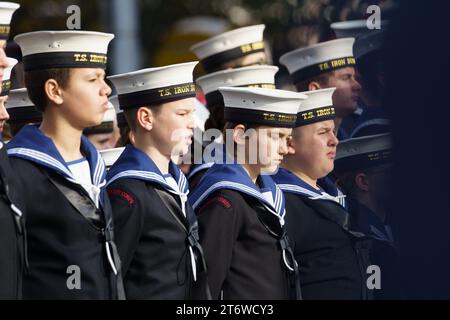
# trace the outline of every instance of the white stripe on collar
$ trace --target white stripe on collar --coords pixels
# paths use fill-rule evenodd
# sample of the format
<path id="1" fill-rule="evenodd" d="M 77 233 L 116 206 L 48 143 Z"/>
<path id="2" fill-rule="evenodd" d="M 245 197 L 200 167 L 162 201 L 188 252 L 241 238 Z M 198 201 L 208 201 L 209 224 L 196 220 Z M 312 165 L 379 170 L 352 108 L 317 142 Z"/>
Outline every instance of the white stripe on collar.
<path id="1" fill-rule="evenodd" d="M 216 190 L 223 187 L 231 187 L 232 189 L 236 189 L 252 195 L 256 198 L 261 200 L 261 201 L 270 212 L 278 217 L 281 225 L 284 225 L 284 218 L 285 211 L 279 214 L 275 207 L 271 204 L 269 202 L 262 194 L 262 193 L 257 191 L 250 187 L 243 184 L 238 183 L 229 181 L 223 181 L 212 185 L 198 198 L 192 206 L 195 210 L 201 202 L 212 193 Z M 276 201 L 281 202 L 277 198 Z M 275 197 L 278 198 L 280 197 Z"/>
<path id="2" fill-rule="evenodd" d="M 292 191 L 303 194 L 309 196 L 310 199 L 315 200 L 330 200 L 338 203 L 342 205 L 341 199 L 342 199 L 347 196 L 342 194 L 335 197 L 330 195 L 327 193 L 323 191 L 320 194 L 299 186 L 298 185 L 288 184 L 278 184 L 281 190 L 286 191 Z"/>
<path id="3" fill-rule="evenodd" d="M 188 179 L 189 179 L 194 175 L 200 171 L 209 169 L 211 167 L 214 165 L 214 162 L 209 162 L 196 166 L 188 175 Z"/>
<path id="4" fill-rule="evenodd" d="M 73 179 L 75 179 L 74 178 L 71 172 L 57 160 L 49 155 L 39 151 L 33 150 L 35 149 L 21 148 L 14 148 L 8 150 L 8 154 L 10 155 L 14 154 L 19 155 L 24 155 L 35 159 L 47 164 L 60 170 Z"/>
<path id="5" fill-rule="evenodd" d="M 52 157 L 47 154 L 33 149 L 25 148 L 15 148 L 7 150 L 8 155 L 23 155 L 32 158 L 59 170 L 63 172 L 67 176 L 67 180 L 77 184 L 80 184 L 75 178 L 70 170 L 69 170 L 56 159 Z M 101 179 L 105 167 L 103 161 L 101 160 L 97 162 L 92 181 L 95 186 L 102 187 L 106 182 Z M 101 159 L 98 153 L 98 158 L 96 159 Z"/>

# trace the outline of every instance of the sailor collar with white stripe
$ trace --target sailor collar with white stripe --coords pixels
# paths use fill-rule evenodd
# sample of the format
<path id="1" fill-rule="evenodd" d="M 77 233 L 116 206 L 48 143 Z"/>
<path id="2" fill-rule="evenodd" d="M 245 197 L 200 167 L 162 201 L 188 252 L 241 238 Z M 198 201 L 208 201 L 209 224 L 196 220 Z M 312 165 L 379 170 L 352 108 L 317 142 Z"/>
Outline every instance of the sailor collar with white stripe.
<path id="1" fill-rule="evenodd" d="M 283 195 L 281 191 L 274 182 L 270 176 L 266 175 L 260 175 L 257 181 L 261 187 L 259 188 L 254 184 L 250 177 L 241 165 L 235 163 L 231 164 L 214 164 L 205 174 L 189 198 L 189 200 L 195 210 L 200 204 L 212 194 L 217 191 L 223 189 L 235 190 L 248 195 L 260 201 L 270 212 L 278 217 L 281 225 L 284 225 L 285 208 Z"/>
<path id="2" fill-rule="evenodd" d="M 65 178 L 74 183 L 79 184 L 75 178 L 53 142 L 49 137 L 45 136 L 41 130 L 36 125 L 26 125 L 7 145 L 8 155 L 25 159 L 46 167 L 63 175 Z M 105 184 L 106 170 L 104 162 L 99 153 L 86 137 L 81 136 L 81 150 L 89 163 L 91 174 L 92 184 L 100 188 Z"/>
<path id="3" fill-rule="evenodd" d="M 168 183 L 159 169 L 150 157 L 142 151 L 132 145 L 128 145 L 114 164 L 110 169 L 107 175 L 108 185 L 119 179 L 130 178 L 142 180 L 156 183 L 160 185 L 170 192 L 178 194 L 181 198 L 186 197 L 189 192 L 187 180 L 184 175 L 175 163 L 171 161 L 169 163 L 169 172 L 176 182 L 177 182 L 178 190 L 176 190 Z"/>
<path id="4" fill-rule="evenodd" d="M 335 197 L 331 195 L 326 192 L 321 188 L 318 190 L 314 188 L 295 175 L 291 172 L 285 169 L 280 168 L 277 173 L 277 174 L 273 176 L 273 179 L 277 184 L 282 191 L 285 192 L 297 194 L 308 198 L 314 200 L 326 200 L 333 201 L 341 205 L 342 205 L 341 198 L 345 197 L 345 195 L 340 195 Z"/>

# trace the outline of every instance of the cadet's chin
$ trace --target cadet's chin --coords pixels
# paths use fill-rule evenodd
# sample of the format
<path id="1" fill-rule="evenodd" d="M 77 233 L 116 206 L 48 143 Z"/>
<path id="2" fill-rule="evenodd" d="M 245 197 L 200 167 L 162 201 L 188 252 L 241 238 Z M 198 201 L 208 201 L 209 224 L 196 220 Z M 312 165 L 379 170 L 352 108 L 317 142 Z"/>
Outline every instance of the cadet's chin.
<path id="1" fill-rule="evenodd" d="M 261 174 L 270 175 L 276 174 L 278 170 L 279 166 L 279 164 L 274 164 L 276 165 L 272 165 L 262 168 L 261 170 Z"/>

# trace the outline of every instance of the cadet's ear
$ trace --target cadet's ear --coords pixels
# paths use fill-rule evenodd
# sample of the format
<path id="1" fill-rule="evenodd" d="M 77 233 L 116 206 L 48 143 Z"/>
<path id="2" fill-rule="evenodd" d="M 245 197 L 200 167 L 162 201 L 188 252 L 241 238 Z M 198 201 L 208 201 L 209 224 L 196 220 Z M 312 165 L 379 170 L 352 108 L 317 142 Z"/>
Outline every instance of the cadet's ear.
<path id="1" fill-rule="evenodd" d="M 355 177 L 355 182 L 359 190 L 360 189 L 362 191 L 369 192 L 370 186 L 369 177 L 364 173 L 358 173 Z"/>
<path id="2" fill-rule="evenodd" d="M 152 130 L 154 123 L 154 116 L 152 111 L 149 107 L 145 106 L 139 108 L 136 112 L 136 121 L 137 125 L 147 131 L 148 131 Z"/>
<path id="3" fill-rule="evenodd" d="M 308 85 L 308 91 L 318 90 L 321 89 L 321 85 L 316 81 L 311 81 Z"/>
<path id="4" fill-rule="evenodd" d="M 49 101 L 57 105 L 58 105 L 62 104 L 64 100 L 62 95 L 62 91 L 60 86 L 56 80 L 52 78 L 49 78 L 44 84 L 44 91 Z"/>
<path id="5" fill-rule="evenodd" d="M 233 141 L 238 145 L 244 145 L 245 143 L 245 126 L 242 124 L 237 124 L 233 129 Z"/>

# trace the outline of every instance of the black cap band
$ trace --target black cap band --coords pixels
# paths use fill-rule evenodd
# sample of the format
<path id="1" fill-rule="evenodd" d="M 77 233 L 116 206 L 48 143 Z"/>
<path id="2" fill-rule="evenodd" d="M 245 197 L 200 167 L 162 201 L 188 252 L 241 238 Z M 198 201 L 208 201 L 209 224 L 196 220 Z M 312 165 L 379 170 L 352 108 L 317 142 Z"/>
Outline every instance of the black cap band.
<path id="1" fill-rule="evenodd" d="M 240 46 L 239 47 L 224 51 L 205 58 L 200 61 L 204 69 L 208 72 L 210 72 L 220 65 L 231 60 L 245 56 L 253 53 L 260 52 L 264 52 L 264 43 L 265 42 L 261 41 L 256 42 Z"/>
<path id="2" fill-rule="evenodd" d="M 336 117 L 334 107 L 330 106 L 324 106 L 326 107 L 322 107 L 309 110 L 308 111 L 300 112 L 297 114 L 297 118 L 295 126 L 296 127 L 304 126 L 312 123 L 335 119 L 334 118 Z"/>
<path id="3" fill-rule="evenodd" d="M 8 24 L 0 24 L 0 40 L 5 40 L 9 38 L 10 29 L 10 25 Z"/>
<path id="4" fill-rule="evenodd" d="M 9 80 L 3 80 L 1 84 L 2 86 L 0 96 L 4 96 L 8 95 L 11 88 L 11 81 Z"/>
<path id="5" fill-rule="evenodd" d="M 23 57 L 24 70 L 29 71 L 41 69 L 62 68 L 100 68 L 105 69 L 107 64 L 107 56 L 101 53 L 81 52 L 52 52 L 48 53 L 41 53 L 28 55 Z"/>
<path id="6" fill-rule="evenodd" d="M 12 107 L 7 109 L 7 111 L 10 117 L 8 121 L 9 123 L 14 124 L 38 123 L 42 122 L 42 113 L 34 106 L 27 106 L 23 107 Z"/>
<path id="7" fill-rule="evenodd" d="M 224 112 L 224 116 L 226 121 L 234 122 L 251 123 L 270 126 L 275 127 L 286 127 L 290 128 L 294 127 L 296 120 L 297 116 L 292 114 L 281 113 L 250 109 L 239 108 L 225 107 Z"/>
<path id="8" fill-rule="evenodd" d="M 339 173 L 350 172 L 356 170 L 366 169 L 387 164 L 391 164 L 393 159 L 392 148 L 383 150 L 355 155 L 350 156 L 338 159 L 335 160 L 335 165 L 334 170 Z"/>
<path id="9" fill-rule="evenodd" d="M 326 72 L 329 72 L 337 69 L 356 65 L 356 61 L 354 57 L 350 56 L 351 57 L 346 57 L 334 59 L 326 61 L 313 65 L 300 69 L 292 73 L 291 76 L 293 83 L 296 84 L 303 81 Z"/>
<path id="10" fill-rule="evenodd" d="M 182 84 L 157 88 L 141 91 L 118 95 L 119 104 L 121 109 L 127 109 L 151 105 L 158 105 L 160 104 L 178 100 L 195 97 L 196 93 L 195 83 L 186 83 Z"/>
<path id="11" fill-rule="evenodd" d="M 92 134 L 97 134 L 112 133 L 113 131 L 113 121 L 106 121 L 108 122 L 103 122 L 99 125 L 87 128 L 83 130 L 83 134 L 87 135 Z"/>
<path id="12" fill-rule="evenodd" d="M 207 104 L 207 109 L 211 108 L 215 106 L 223 106 L 224 104 L 223 97 L 219 90 L 217 90 L 209 93 L 205 95 L 205 97 Z M 276 88 L 274 84 L 250 84 L 252 85 L 234 86 L 237 87 L 258 88 L 274 89 Z"/>

